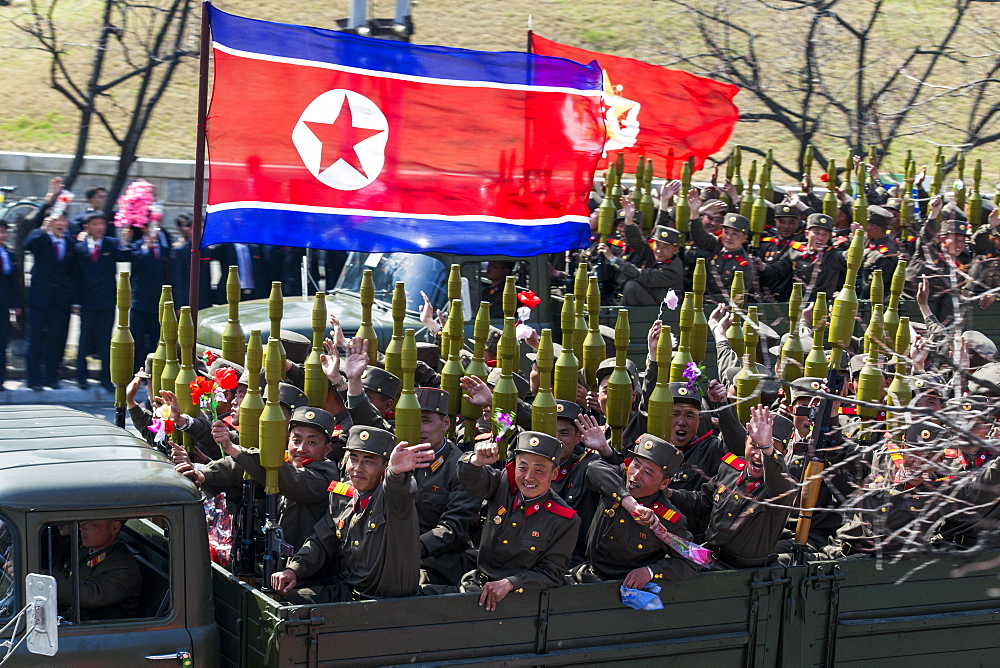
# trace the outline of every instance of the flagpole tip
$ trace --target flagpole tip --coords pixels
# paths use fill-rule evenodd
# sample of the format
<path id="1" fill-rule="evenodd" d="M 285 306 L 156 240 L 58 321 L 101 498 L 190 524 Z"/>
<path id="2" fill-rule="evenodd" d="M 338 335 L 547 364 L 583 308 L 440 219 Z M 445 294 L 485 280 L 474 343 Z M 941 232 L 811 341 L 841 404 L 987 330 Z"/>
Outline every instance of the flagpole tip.
<path id="1" fill-rule="evenodd" d="M 528 18 L 527 23 L 527 27 L 529 31 L 532 30 L 532 15 L 529 15 Z"/>

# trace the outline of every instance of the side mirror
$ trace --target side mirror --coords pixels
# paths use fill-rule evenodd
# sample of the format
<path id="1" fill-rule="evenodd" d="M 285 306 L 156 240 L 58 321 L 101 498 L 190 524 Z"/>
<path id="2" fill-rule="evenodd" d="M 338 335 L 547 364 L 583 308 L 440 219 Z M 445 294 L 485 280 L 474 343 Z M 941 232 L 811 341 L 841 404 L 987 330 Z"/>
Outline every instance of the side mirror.
<path id="1" fill-rule="evenodd" d="M 31 573 L 27 575 L 25 581 L 25 593 L 27 601 L 27 626 L 25 642 L 29 653 L 53 656 L 58 652 L 58 617 L 55 577 Z"/>

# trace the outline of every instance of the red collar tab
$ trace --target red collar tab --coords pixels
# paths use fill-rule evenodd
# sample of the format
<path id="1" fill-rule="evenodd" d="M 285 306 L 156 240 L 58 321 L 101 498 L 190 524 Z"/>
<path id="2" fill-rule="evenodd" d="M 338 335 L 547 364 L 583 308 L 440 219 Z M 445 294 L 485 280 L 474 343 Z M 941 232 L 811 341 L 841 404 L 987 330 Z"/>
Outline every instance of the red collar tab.
<path id="1" fill-rule="evenodd" d="M 515 463 L 513 459 L 504 466 L 508 476 L 508 483 L 511 494 L 517 497 L 518 491 L 515 479 Z"/>
<path id="2" fill-rule="evenodd" d="M 575 510 L 562 505 L 550 499 L 542 503 L 542 507 L 546 510 L 554 514 L 567 519 L 572 518 L 577 514 Z M 533 504 L 536 509 L 538 504 Z M 531 514 L 526 511 L 526 516 Z"/>
<path id="3" fill-rule="evenodd" d="M 748 480 L 747 485 L 747 493 L 752 493 L 764 482 L 761 480 Z"/>

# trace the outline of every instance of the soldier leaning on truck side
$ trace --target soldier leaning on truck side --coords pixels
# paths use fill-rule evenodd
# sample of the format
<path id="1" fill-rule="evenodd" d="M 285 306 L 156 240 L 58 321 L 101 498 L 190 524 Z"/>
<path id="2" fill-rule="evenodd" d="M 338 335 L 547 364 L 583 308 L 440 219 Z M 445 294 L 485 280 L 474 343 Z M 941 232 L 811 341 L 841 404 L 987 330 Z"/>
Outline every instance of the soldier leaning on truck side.
<path id="1" fill-rule="evenodd" d="M 294 410 L 289 421 L 286 462 L 279 470 L 278 479 L 281 496 L 278 521 L 283 531 L 285 541 L 297 550 L 311 533 L 313 526 L 326 513 L 327 487 L 340 478 L 336 462 L 326 459 L 332 447 L 331 434 L 334 424 L 333 416 L 321 409 L 304 406 Z M 174 447 L 174 457 L 177 470 L 189 478 L 210 495 L 241 486 L 244 471 L 252 476 L 259 484 L 264 484 L 265 470 L 260 462 L 260 452 L 255 449 L 243 449 L 230 440 L 228 428 L 218 421 L 212 428 L 212 434 L 228 457 L 199 468 L 193 465 L 179 446 Z"/>
<path id="2" fill-rule="evenodd" d="M 409 445 L 403 441 L 394 447 L 393 433 L 372 427 L 355 425 L 350 431 L 347 443 L 348 459 L 346 466 L 351 483 L 334 483 L 329 486 L 331 510 L 315 525 L 313 533 L 290 560 L 285 570 L 273 574 L 271 584 L 275 591 L 288 595 L 289 602 L 311 604 L 377 598 L 395 598 L 414 595 L 418 588 L 420 563 L 419 522 L 415 502 L 418 493 L 413 471 L 430 467 L 436 456 L 430 444 Z M 332 584 L 296 589 L 298 583 L 319 572 L 327 564 L 333 564 L 337 573 Z"/>
<path id="3" fill-rule="evenodd" d="M 685 518 L 667 498 L 664 491 L 683 462 L 683 455 L 667 442 L 650 434 L 642 434 L 624 464 L 612 465 L 606 462 L 597 462 L 587 469 L 586 485 L 600 494 L 600 504 L 595 518 L 590 525 L 587 540 L 587 562 L 571 571 L 571 579 L 579 583 L 622 578 L 625 587 L 640 589 L 653 580 L 677 580 L 690 578 L 697 574 L 698 569 L 685 559 L 671 553 L 651 530 L 658 522 L 668 531 L 686 540 L 692 539 Z M 637 516 L 639 504 L 645 509 Z"/>

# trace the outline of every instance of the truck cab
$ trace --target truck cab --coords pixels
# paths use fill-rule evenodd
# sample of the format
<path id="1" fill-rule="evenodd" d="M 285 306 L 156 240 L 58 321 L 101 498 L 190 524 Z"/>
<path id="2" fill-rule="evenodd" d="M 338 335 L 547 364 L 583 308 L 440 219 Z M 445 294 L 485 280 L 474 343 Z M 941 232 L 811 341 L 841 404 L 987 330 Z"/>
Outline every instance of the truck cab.
<path id="1" fill-rule="evenodd" d="M 0 408 L 0 560 L 0 628 L 32 602 L 33 592 L 26 591 L 25 580 L 31 573 L 55 576 L 59 636 L 41 643 L 57 649 L 54 656 L 31 653 L 32 637 L 18 647 L 11 658 L 17 666 L 144 666 L 217 665 L 220 644 L 212 610 L 211 579 L 203 501 L 195 486 L 174 471 L 172 463 L 142 441 L 102 419 L 67 408 L 52 406 L 10 406 Z M 90 552 L 80 541 L 82 525 L 110 520 L 120 528 L 114 557 L 127 562 L 132 579 L 102 579 L 99 569 L 111 550 Z M 112 601 L 125 588 L 131 609 L 125 615 Z M 8 628 L 0 641 L 12 639 Z"/>

